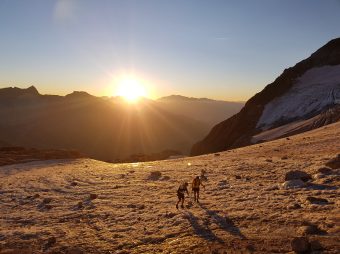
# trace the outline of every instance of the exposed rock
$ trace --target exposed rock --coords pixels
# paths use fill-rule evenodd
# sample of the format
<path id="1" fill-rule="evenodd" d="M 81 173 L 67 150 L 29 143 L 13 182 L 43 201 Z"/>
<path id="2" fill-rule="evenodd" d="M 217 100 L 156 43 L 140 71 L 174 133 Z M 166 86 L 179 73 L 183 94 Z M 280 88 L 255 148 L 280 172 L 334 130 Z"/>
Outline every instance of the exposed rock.
<path id="1" fill-rule="evenodd" d="M 316 179 L 321 179 L 326 177 L 326 175 L 321 173 L 317 173 L 319 174 L 314 174 L 313 177 L 313 179 L 318 180 Z"/>
<path id="2" fill-rule="evenodd" d="M 339 153 L 336 157 L 328 161 L 325 165 L 328 167 L 333 168 L 331 169 L 336 169 L 340 168 L 340 155 Z"/>
<path id="3" fill-rule="evenodd" d="M 150 172 L 150 174 L 148 178 L 148 180 L 152 180 L 155 181 L 160 179 L 162 175 L 160 171 L 154 171 Z"/>
<path id="4" fill-rule="evenodd" d="M 51 237 L 49 238 L 48 238 L 46 243 L 45 246 L 46 249 L 51 247 L 52 245 L 56 244 L 57 240 L 56 241 L 56 237 Z"/>
<path id="5" fill-rule="evenodd" d="M 311 249 L 314 250 L 321 250 L 325 249 L 323 247 L 318 240 L 314 240 L 310 242 Z"/>
<path id="6" fill-rule="evenodd" d="M 289 205 L 288 204 L 287 209 L 291 210 L 300 209 L 301 207 L 301 205 L 297 203 L 294 203 Z"/>
<path id="7" fill-rule="evenodd" d="M 44 198 L 42 202 L 43 204 L 47 204 L 51 202 L 52 200 L 52 198 Z"/>
<path id="8" fill-rule="evenodd" d="M 298 233 L 305 236 L 306 235 L 320 235 L 325 234 L 325 231 L 321 230 L 317 225 L 310 224 L 308 225 L 302 226 L 298 229 Z"/>
<path id="9" fill-rule="evenodd" d="M 317 172 L 323 174 L 327 175 L 332 173 L 332 169 L 328 167 L 322 167 L 318 169 Z"/>
<path id="10" fill-rule="evenodd" d="M 307 238 L 305 237 L 295 237 L 291 242 L 291 246 L 293 251 L 297 253 L 302 253 L 306 252 L 310 250 L 310 244 Z"/>
<path id="11" fill-rule="evenodd" d="M 82 203 L 81 201 L 77 203 L 78 210 L 79 209 L 83 208 L 83 201 Z"/>
<path id="12" fill-rule="evenodd" d="M 92 192 L 89 196 L 89 199 L 92 200 L 99 198 L 98 197 L 98 195 L 93 193 Z"/>
<path id="13" fill-rule="evenodd" d="M 288 189 L 299 188 L 305 187 L 306 184 L 301 180 L 300 179 L 297 179 L 293 180 L 285 181 L 282 185 L 283 190 L 284 189 Z"/>
<path id="14" fill-rule="evenodd" d="M 318 198 L 311 196 L 309 196 L 305 199 L 312 204 L 327 204 L 329 203 L 327 199 L 322 198 Z"/>
<path id="15" fill-rule="evenodd" d="M 305 182 L 312 179 L 311 175 L 303 171 L 297 170 L 294 170 L 287 172 L 285 176 L 285 181 L 294 180 L 300 179 L 301 180 Z"/>
<path id="16" fill-rule="evenodd" d="M 277 185 L 274 185 L 265 189 L 267 191 L 271 191 L 280 189 L 278 188 L 280 187 L 276 184 Z"/>

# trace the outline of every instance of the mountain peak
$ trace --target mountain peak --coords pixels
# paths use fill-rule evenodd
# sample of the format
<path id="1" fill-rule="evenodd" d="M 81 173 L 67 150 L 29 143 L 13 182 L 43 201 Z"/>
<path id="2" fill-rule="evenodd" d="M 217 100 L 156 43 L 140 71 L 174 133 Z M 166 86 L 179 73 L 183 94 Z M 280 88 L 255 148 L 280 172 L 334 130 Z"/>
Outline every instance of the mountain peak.
<path id="1" fill-rule="evenodd" d="M 27 88 L 9 87 L 0 89 L 0 94 L 1 96 L 10 97 L 14 97 L 26 95 L 31 95 L 36 96 L 40 95 L 38 91 L 34 86 L 31 86 Z"/>
<path id="2" fill-rule="evenodd" d="M 93 96 L 88 93 L 84 91 L 73 91 L 72 93 L 65 96 L 67 98 L 80 98 L 78 99 L 85 98 L 91 98 L 95 96 Z"/>

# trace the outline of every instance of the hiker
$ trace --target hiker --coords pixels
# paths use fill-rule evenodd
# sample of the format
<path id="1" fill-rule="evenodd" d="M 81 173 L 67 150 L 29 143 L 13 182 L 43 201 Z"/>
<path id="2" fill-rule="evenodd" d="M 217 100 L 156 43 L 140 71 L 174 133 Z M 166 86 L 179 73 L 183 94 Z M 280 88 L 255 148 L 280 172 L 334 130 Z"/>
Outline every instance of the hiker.
<path id="1" fill-rule="evenodd" d="M 199 203 L 199 195 L 200 185 L 202 185 L 204 189 L 205 187 L 202 182 L 199 176 L 196 176 L 193 181 L 192 184 L 192 190 L 194 194 L 194 201 L 198 203 Z"/>
<path id="2" fill-rule="evenodd" d="M 176 205 L 177 210 L 178 208 L 178 206 L 181 201 L 181 208 L 184 208 L 184 203 L 185 195 L 185 191 L 189 196 L 188 188 L 187 190 L 188 184 L 187 182 L 183 183 L 179 186 L 179 187 L 177 191 L 178 201 Z"/>

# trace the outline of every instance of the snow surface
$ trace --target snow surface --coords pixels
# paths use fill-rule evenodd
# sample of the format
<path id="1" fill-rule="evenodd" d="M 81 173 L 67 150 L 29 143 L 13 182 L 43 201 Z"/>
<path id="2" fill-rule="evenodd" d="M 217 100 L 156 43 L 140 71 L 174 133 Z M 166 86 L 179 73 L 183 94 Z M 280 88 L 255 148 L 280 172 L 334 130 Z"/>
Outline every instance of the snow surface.
<path id="1" fill-rule="evenodd" d="M 304 73 L 301 77 L 297 79 L 295 84 L 284 94 L 268 103 L 265 107 L 257 124 L 257 128 L 261 128 L 264 130 L 271 128 L 276 122 L 304 117 L 311 113 L 320 111 L 327 106 L 330 105 L 339 103 L 340 99 L 340 65 L 334 66 L 326 66 L 313 68 Z"/>
<path id="2" fill-rule="evenodd" d="M 277 188 L 283 183 L 286 172 L 298 169 L 313 174 L 340 151 L 340 122 L 293 137 L 289 140 L 283 139 L 219 153 L 220 157 L 213 154 L 174 160 L 124 164 L 113 164 L 86 159 L 33 162 L 0 167 L 0 253 L 92 253 L 136 254 L 145 253 L 181 254 L 204 253 L 287 253 L 291 250 L 290 239 L 298 235 L 298 231 L 303 223 L 311 223 L 326 231 L 326 235 L 314 236 L 329 253 L 337 254 L 340 247 L 339 222 L 340 206 L 339 193 L 340 180 L 338 175 L 329 175 L 311 182 L 308 188 L 287 190 Z M 200 204 L 193 203 L 192 197 L 186 199 L 185 208 L 177 210 L 175 206 L 177 200 L 176 191 L 182 181 L 191 182 L 194 176 L 200 174 L 202 169 L 206 170 L 207 181 L 201 193 Z M 309 196 L 328 199 L 329 205 L 316 205 L 306 201 Z M 153 171 L 159 171 L 163 175 L 157 180 L 149 179 Z M 218 244 L 224 251 L 212 251 Z M 301 209 L 291 208 L 295 204 L 301 205 Z M 94 199 L 89 198 L 91 194 L 99 195 Z"/>

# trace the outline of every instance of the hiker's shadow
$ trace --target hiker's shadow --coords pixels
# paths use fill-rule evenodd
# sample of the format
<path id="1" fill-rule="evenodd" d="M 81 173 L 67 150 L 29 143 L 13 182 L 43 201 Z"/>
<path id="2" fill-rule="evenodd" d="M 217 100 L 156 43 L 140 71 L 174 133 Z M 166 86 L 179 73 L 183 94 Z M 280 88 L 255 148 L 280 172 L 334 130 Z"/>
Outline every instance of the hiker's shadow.
<path id="1" fill-rule="evenodd" d="M 240 230 L 234 223 L 231 219 L 226 216 L 224 217 L 218 214 L 216 211 L 210 210 L 203 205 L 201 205 L 201 208 L 212 218 L 214 223 L 220 227 L 222 229 L 227 232 L 231 234 L 239 237 L 242 239 L 246 239 L 246 238 L 242 233 Z"/>
<path id="2" fill-rule="evenodd" d="M 221 229 L 229 233 L 242 239 L 246 239 L 246 238 L 242 233 L 240 230 L 233 222 L 230 218 L 221 216 L 217 212 L 210 210 L 203 205 L 201 205 L 201 207 L 206 213 L 211 220 L 216 225 Z M 190 212 L 188 212 L 187 218 L 194 230 L 195 234 L 207 240 L 214 241 L 221 243 L 225 242 L 213 232 L 209 227 L 209 225 L 202 225 L 199 223 L 197 218 Z"/>
<path id="3" fill-rule="evenodd" d="M 196 235 L 207 240 L 221 243 L 225 243 L 224 242 L 222 239 L 215 235 L 213 231 L 207 226 L 201 225 L 199 222 L 198 218 L 194 216 L 189 210 L 185 216 L 186 218 L 190 223 Z"/>

